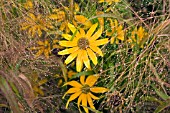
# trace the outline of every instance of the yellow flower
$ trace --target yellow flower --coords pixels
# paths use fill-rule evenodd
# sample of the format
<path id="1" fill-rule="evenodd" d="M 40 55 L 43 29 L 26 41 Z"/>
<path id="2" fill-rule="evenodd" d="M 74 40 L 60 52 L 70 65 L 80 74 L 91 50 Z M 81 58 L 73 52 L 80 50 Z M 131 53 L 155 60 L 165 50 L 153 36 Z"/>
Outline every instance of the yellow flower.
<path id="1" fill-rule="evenodd" d="M 90 69 L 91 69 L 89 57 L 90 58 L 95 66 L 97 63 L 97 58 L 95 54 L 96 53 L 100 55 L 101 56 L 103 56 L 103 54 L 101 50 L 98 46 L 108 43 L 108 38 L 97 40 L 101 35 L 102 33 L 102 29 L 99 29 L 99 30 L 95 32 L 96 29 L 98 25 L 97 23 L 91 26 L 91 28 L 87 31 L 86 35 L 85 32 L 81 27 L 79 30 L 75 28 L 75 26 L 69 23 L 68 26 L 71 31 L 72 31 L 73 35 L 74 36 L 72 36 L 68 34 L 62 34 L 62 35 L 67 41 L 64 40 L 59 42 L 60 45 L 66 47 L 72 47 L 70 48 L 66 48 L 66 49 L 61 51 L 57 54 L 62 55 L 70 54 L 65 61 L 66 64 L 68 64 L 72 61 L 77 57 L 76 62 L 76 69 L 79 73 L 81 71 L 83 67 L 83 62 L 87 68 Z"/>
<path id="2" fill-rule="evenodd" d="M 66 15 L 64 11 L 60 9 L 53 9 L 53 14 L 52 14 L 48 16 L 50 19 L 57 20 L 57 22 L 60 22 L 65 20 L 66 19 Z"/>
<path id="3" fill-rule="evenodd" d="M 23 22 L 21 25 L 21 30 L 27 30 L 28 28 L 28 34 L 31 34 L 29 35 L 34 36 L 36 32 L 37 32 L 40 37 L 42 34 L 42 30 L 47 31 L 49 27 L 51 30 L 53 27 L 50 22 L 44 19 L 42 15 L 39 15 L 35 16 L 34 14 L 30 13 L 29 12 L 29 17 L 25 17 L 25 21 L 27 22 Z"/>
<path id="4" fill-rule="evenodd" d="M 130 39 L 128 39 L 128 43 L 129 41 L 132 45 L 133 48 L 134 44 L 135 43 L 141 47 L 142 48 L 143 48 L 143 44 L 147 36 L 147 34 L 144 29 L 144 28 L 140 26 L 139 29 L 136 28 L 132 31 Z"/>
<path id="5" fill-rule="evenodd" d="M 71 81 L 64 84 L 65 87 L 65 85 L 69 85 L 74 86 L 68 90 L 64 95 L 63 98 L 68 94 L 72 94 L 68 100 L 66 104 L 66 108 L 68 108 L 68 106 L 69 102 L 77 98 L 78 97 L 79 97 L 77 103 L 79 109 L 80 111 L 80 104 L 82 101 L 82 106 L 84 109 L 86 113 L 88 113 L 89 112 L 87 108 L 86 109 L 87 105 L 87 101 L 88 103 L 90 107 L 90 108 L 95 109 L 94 104 L 93 106 L 93 102 L 92 98 L 93 99 L 95 100 L 100 99 L 91 93 L 103 93 L 108 91 L 108 89 L 103 87 L 94 87 L 94 85 L 96 82 L 99 76 L 97 75 L 91 75 L 87 77 L 86 82 L 85 80 L 85 76 L 83 75 L 81 76 L 80 77 L 80 83 L 76 81 Z"/>
<path id="6" fill-rule="evenodd" d="M 61 24 L 59 28 L 61 31 L 65 31 L 67 33 L 71 32 L 70 31 L 69 27 L 68 29 L 69 18 L 66 18 L 66 12 L 62 11 L 59 11 L 59 9 L 55 9 L 57 10 L 53 10 L 55 11 L 53 12 L 57 14 L 51 14 L 49 17 L 49 18 L 57 21 L 57 22 L 61 22 Z M 74 25 L 74 26 L 78 26 L 78 24 L 84 25 L 84 29 L 90 28 L 92 25 L 91 21 L 86 18 L 85 16 L 81 15 L 74 15 L 74 17 L 72 21 Z"/>
<path id="7" fill-rule="evenodd" d="M 36 43 L 40 46 L 36 47 L 29 48 L 32 50 L 38 50 L 38 51 L 35 56 L 36 58 L 40 56 L 40 55 L 44 53 L 45 57 L 48 58 L 49 58 L 50 53 L 51 55 L 51 50 L 55 48 L 63 48 L 58 45 L 55 43 L 59 40 L 53 40 L 53 43 L 51 47 L 51 43 L 50 45 L 49 41 L 45 40 L 44 42 L 40 41 L 39 41 Z"/>
<path id="8" fill-rule="evenodd" d="M 111 36 L 111 42 L 109 43 L 113 44 L 115 40 L 116 42 L 117 43 L 118 43 L 118 39 L 122 41 L 124 41 L 124 32 L 122 28 L 123 28 L 122 25 L 118 25 L 118 21 L 116 20 L 114 20 L 114 23 L 111 19 L 107 19 L 110 21 L 111 31 L 111 33 L 108 29 L 106 33 L 107 36 Z"/>
<path id="9" fill-rule="evenodd" d="M 29 78 L 31 82 L 31 84 L 33 88 L 35 96 L 38 96 L 39 94 L 43 96 L 44 96 L 44 92 L 41 87 L 42 87 L 43 84 L 47 83 L 48 80 L 45 78 L 44 78 L 40 80 L 38 76 L 38 73 L 34 72 L 30 74 Z"/>
<path id="10" fill-rule="evenodd" d="M 113 2 L 119 2 L 121 0 L 98 0 L 99 3 L 107 2 L 110 6 L 112 3 Z"/>

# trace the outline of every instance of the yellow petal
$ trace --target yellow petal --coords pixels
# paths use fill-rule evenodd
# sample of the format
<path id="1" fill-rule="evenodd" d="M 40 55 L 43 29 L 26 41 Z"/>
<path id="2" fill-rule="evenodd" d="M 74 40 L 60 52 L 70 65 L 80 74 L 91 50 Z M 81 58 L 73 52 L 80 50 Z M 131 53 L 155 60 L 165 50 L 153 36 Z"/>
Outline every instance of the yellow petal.
<path id="1" fill-rule="evenodd" d="M 68 78 L 70 78 L 74 75 L 78 73 L 72 71 L 71 69 L 67 74 L 68 74 Z"/>
<path id="2" fill-rule="evenodd" d="M 68 34 L 62 34 L 62 38 L 63 37 L 67 40 L 71 40 L 72 36 Z"/>
<path id="3" fill-rule="evenodd" d="M 74 3 L 75 11 L 78 12 L 79 12 L 80 9 L 78 4 L 76 3 Z"/>
<path id="4" fill-rule="evenodd" d="M 67 94 L 69 94 L 77 92 L 81 90 L 80 88 L 70 88 L 64 95 L 62 98 L 63 100 Z"/>
<path id="5" fill-rule="evenodd" d="M 59 52 L 57 53 L 60 55 L 64 55 L 68 54 L 73 53 L 79 49 L 79 47 L 75 47 L 67 49 L 66 49 Z"/>
<path id="6" fill-rule="evenodd" d="M 45 79 L 43 79 L 39 81 L 38 82 L 38 86 L 40 86 L 46 83 L 48 81 L 45 77 Z"/>
<path id="7" fill-rule="evenodd" d="M 79 50 L 76 51 L 68 56 L 66 60 L 65 61 L 66 64 L 68 64 L 76 58 L 79 52 Z M 59 54 L 59 53 L 58 52 L 58 54 Z"/>
<path id="8" fill-rule="evenodd" d="M 103 93 L 108 91 L 109 89 L 102 87 L 93 87 L 89 89 L 91 90 L 90 91 L 94 92 L 95 93 Z"/>
<path id="9" fill-rule="evenodd" d="M 81 112 L 80 108 L 80 104 L 82 100 L 86 95 L 87 94 L 81 93 L 81 95 L 79 96 L 77 104 L 80 112 Z"/>
<path id="10" fill-rule="evenodd" d="M 85 16 L 81 15 L 75 15 L 75 20 L 80 23 L 84 23 L 88 20 Z"/>
<path id="11" fill-rule="evenodd" d="M 107 29 L 106 34 L 106 36 L 112 36 L 113 32 L 112 34 L 112 30 L 110 33 Z"/>
<path id="12" fill-rule="evenodd" d="M 109 42 L 108 39 L 109 38 L 107 38 L 103 39 L 97 40 L 90 44 L 93 45 L 98 46 L 106 44 Z"/>
<path id="13" fill-rule="evenodd" d="M 97 46 L 90 45 L 89 47 L 95 52 L 99 54 L 101 56 L 103 56 L 103 54 L 100 48 L 96 47 Z"/>
<path id="14" fill-rule="evenodd" d="M 69 28 L 72 31 L 73 34 L 75 34 L 76 37 L 81 37 L 80 34 L 77 29 L 75 28 L 75 26 L 69 23 L 68 23 L 68 26 Z M 76 33 L 76 34 L 75 33 Z"/>
<path id="15" fill-rule="evenodd" d="M 111 39 L 110 43 L 113 44 L 115 40 L 115 39 L 114 35 Z"/>
<path id="16" fill-rule="evenodd" d="M 28 14 L 29 16 L 32 20 L 36 20 L 36 18 L 34 14 L 30 13 Z"/>
<path id="17" fill-rule="evenodd" d="M 42 32 L 40 28 L 37 29 L 38 33 L 39 38 L 42 34 Z"/>
<path id="18" fill-rule="evenodd" d="M 94 32 L 96 29 L 98 25 L 98 23 L 97 23 L 93 25 L 92 26 L 87 32 L 86 36 L 87 38 L 91 37 L 91 36 Z"/>
<path id="19" fill-rule="evenodd" d="M 89 113 L 88 109 L 86 108 L 87 106 L 87 95 L 85 94 L 83 99 L 82 97 L 82 105 L 86 113 Z M 85 107 L 84 108 L 84 106 L 85 106 Z"/>
<path id="20" fill-rule="evenodd" d="M 97 58 L 94 52 L 89 48 L 85 49 L 87 50 L 88 55 L 92 61 L 94 65 L 97 65 Z"/>
<path id="21" fill-rule="evenodd" d="M 62 22 L 59 29 L 62 31 L 66 28 L 66 23 L 64 22 Z"/>
<path id="22" fill-rule="evenodd" d="M 91 87 L 94 85 L 99 77 L 98 75 L 91 75 L 87 77 L 85 84 L 89 85 Z"/>
<path id="23" fill-rule="evenodd" d="M 50 19 L 54 19 L 54 20 L 58 19 L 58 18 L 57 14 L 52 14 L 47 17 Z"/>
<path id="24" fill-rule="evenodd" d="M 82 53 L 84 52 L 81 50 L 80 49 L 76 60 L 76 68 L 77 72 L 80 72 L 82 70 L 83 66 Z"/>
<path id="25" fill-rule="evenodd" d="M 80 29 L 80 33 L 82 37 L 85 37 L 85 32 L 81 27 Z"/>
<path id="26" fill-rule="evenodd" d="M 21 30 L 25 30 L 29 28 L 30 27 L 32 26 L 28 25 L 25 25 L 27 26 L 23 26 L 22 25 Z"/>
<path id="27" fill-rule="evenodd" d="M 85 65 L 88 69 L 91 69 L 90 64 L 90 63 L 86 50 L 82 50 L 83 54 L 82 52 L 82 56 L 83 58 L 82 59 Z"/>
<path id="28" fill-rule="evenodd" d="M 89 40 L 94 41 L 96 40 L 101 36 L 102 32 L 102 28 L 98 28 L 100 29 L 91 37 L 90 38 Z"/>
<path id="29" fill-rule="evenodd" d="M 43 49 L 45 47 L 41 46 L 38 46 L 40 47 L 31 47 L 30 50 L 32 50 Z"/>
<path id="30" fill-rule="evenodd" d="M 72 47 L 77 46 L 77 42 L 71 41 L 61 41 L 58 43 L 62 46 L 67 47 Z"/>
<path id="31" fill-rule="evenodd" d="M 80 77 L 80 82 L 83 86 L 85 82 L 85 76 L 83 75 L 81 76 Z"/>
<path id="32" fill-rule="evenodd" d="M 94 104 L 93 106 L 93 101 L 89 93 L 87 95 L 87 99 L 90 106 L 90 108 L 95 109 Z"/>
<path id="33" fill-rule="evenodd" d="M 115 18 L 114 23 L 116 29 L 118 26 L 118 22 Z"/>
<path id="34" fill-rule="evenodd" d="M 42 49 L 38 51 L 35 55 L 36 58 L 41 55 L 44 51 L 43 49 Z"/>
<path id="35" fill-rule="evenodd" d="M 66 104 L 66 110 L 68 107 L 69 102 L 77 98 L 82 92 L 80 91 L 77 92 L 71 95 Z"/>
<path id="36" fill-rule="evenodd" d="M 91 97 L 92 98 L 95 100 L 98 100 L 99 98 L 95 96 L 91 93 L 90 92 L 88 93 Z"/>
<path id="37" fill-rule="evenodd" d="M 46 48 L 44 51 L 45 58 L 46 57 L 48 60 L 49 56 L 49 52 Z"/>
<path id="38" fill-rule="evenodd" d="M 82 86 L 79 82 L 75 81 L 71 81 L 66 83 L 62 86 L 70 85 L 76 88 L 81 88 Z"/>

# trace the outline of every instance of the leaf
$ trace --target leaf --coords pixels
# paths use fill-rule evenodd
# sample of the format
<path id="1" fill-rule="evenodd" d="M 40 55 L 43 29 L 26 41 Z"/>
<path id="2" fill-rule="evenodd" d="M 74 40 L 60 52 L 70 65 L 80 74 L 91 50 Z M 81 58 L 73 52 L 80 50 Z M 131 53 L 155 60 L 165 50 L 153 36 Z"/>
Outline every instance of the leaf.
<path id="1" fill-rule="evenodd" d="M 73 79 L 79 77 L 83 75 L 91 75 L 95 73 L 92 71 L 84 71 L 79 73 L 78 73 L 72 76 L 71 79 Z"/>
<path id="2" fill-rule="evenodd" d="M 154 97 L 150 96 L 145 96 L 147 97 L 143 97 L 142 100 L 146 101 L 157 102 L 160 104 L 163 102 Z"/>
<path id="3" fill-rule="evenodd" d="M 21 112 L 20 108 L 17 103 L 18 103 L 18 102 L 13 91 L 12 90 L 7 81 L 3 76 L 3 75 L 0 75 L 0 89 L 4 94 L 4 95 L 6 98 L 10 106 L 11 110 L 15 113 L 22 113 L 22 110 Z M 1 73 L 5 75 L 4 76 L 7 76 L 3 73 Z"/>
<path id="4" fill-rule="evenodd" d="M 154 112 L 154 113 L 158 113 L 162 111 L 164 109 L 170 106 L 170 99 L 165 100 L 162 104 L 160 104 Z"/>
<path id="5" fill-rule="evenodd" d="M 18 79 L 18 80 L 21 85 L 24 95 L 25 100 L 26 100 L 28 105 L 32 108 L 33 106 L 33 102 L 35 98 L 34 92 L 32 88 L 31 84 L 28 78 L 23 74 L 19 74 L 19 76 L 17 76 L 21 79 Z"/>
<path id="6" fill-rule="evenodd" d="M 166 100 L 170 98 L 170 96 L 169 96 L 161 91 L 159 91 L 153 84 L 151 85 L 157 94 L 158 95 L 164 100 Z"/>
<path id="7" fill-rule="evenodd" d="M 103 113 L 95 109 L 93 109 L 89 107 L 81 105 L 82 106 L 89 109 L 90 110 L 95 113 Z"/>
<path id="8" fill-rule="evenodd" d="M 0 104 L 0 107 L 4 107 L 8 108 L 9 107 L 5 104 Z"/>

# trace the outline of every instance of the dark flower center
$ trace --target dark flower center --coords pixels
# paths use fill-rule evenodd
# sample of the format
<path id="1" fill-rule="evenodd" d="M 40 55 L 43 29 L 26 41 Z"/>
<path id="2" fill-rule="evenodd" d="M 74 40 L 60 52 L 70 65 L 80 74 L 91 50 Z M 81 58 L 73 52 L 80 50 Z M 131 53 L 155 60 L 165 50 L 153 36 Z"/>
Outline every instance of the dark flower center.
<path id="1" fill-rule="evenodd" d="M 82 93 L 85 93 L 86 94 L 90 92 L 90 86 L 86 84 L 82 87 Z"/>
<path id="2" fill-rule="evenodd" d="M 78 47 L 81 49 L 87 49 L 85 48 L 89 47 L 89 42 L 87 38 L 80 38 L 78 41 Z"/>

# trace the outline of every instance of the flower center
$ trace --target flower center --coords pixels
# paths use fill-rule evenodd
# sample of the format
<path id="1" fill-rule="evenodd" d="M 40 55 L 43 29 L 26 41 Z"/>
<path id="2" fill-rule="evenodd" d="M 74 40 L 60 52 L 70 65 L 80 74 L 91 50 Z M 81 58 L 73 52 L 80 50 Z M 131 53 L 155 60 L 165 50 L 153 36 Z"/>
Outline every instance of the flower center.
<path id="1" fill-rule="evenodd" d="M 78 47 L 81 49 L 87 49 L 85 48 L 89 47 L 89 43 L 88 39 L 83 37 L 84 38 L 80 38 L 78 41 Z"/>
<path id="2" fill-rule="evenodd" d="M 88 94 L 86 93 L 90 92 L 90 86 L 86 84 L 80 89 L 82 89 L 82 93 Z"/>

